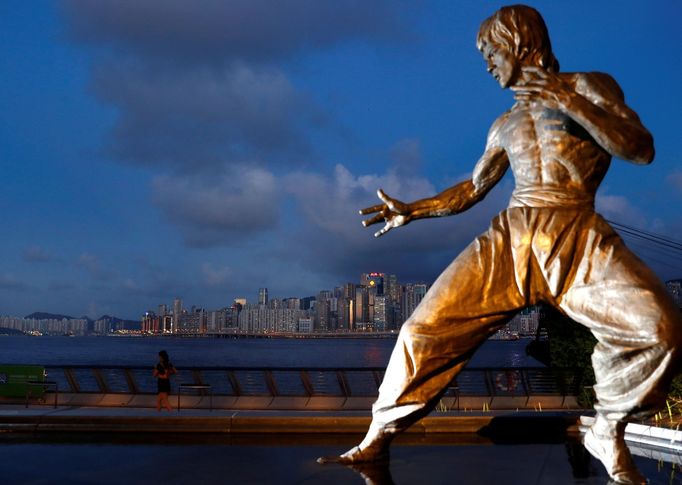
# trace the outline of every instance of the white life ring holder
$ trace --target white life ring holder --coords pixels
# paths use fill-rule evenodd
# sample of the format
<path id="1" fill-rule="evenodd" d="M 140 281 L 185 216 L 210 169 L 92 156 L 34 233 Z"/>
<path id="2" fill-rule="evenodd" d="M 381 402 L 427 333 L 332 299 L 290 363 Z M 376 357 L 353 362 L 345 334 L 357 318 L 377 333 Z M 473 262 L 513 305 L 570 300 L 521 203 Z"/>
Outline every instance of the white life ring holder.
<path id="1" fill-rule="evenodd" d="M 515 391 L 518 387 L 521 380 L 520 376 L 518 371 L 514 370 L 508 370 L 506 371 L 497 373 L 495 379 L 495 385 L 497 390 L 505 392 L 511 392 Z"/>

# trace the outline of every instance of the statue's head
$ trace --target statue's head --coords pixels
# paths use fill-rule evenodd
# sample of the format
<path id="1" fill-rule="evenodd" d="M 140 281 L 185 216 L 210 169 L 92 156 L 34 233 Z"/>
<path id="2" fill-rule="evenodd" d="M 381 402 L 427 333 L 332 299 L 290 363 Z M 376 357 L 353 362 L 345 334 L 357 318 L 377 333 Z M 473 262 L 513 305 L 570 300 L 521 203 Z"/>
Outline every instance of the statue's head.
<path id="1" fill-rule="evenodd" d="M 514 5 L 501 8 L 481 24 L 477 38 L 477 48 L 482 52 L 488 64 L 488 70 L 498 81 L 503 88 L 514 84 L 519 80 L 521 66 L 535 66 L 556 72 L 559 70 L 559 64 L 552 51 L 551 44 L 545 23 L 538 11 L 533 8 L 522 5 Z"/>

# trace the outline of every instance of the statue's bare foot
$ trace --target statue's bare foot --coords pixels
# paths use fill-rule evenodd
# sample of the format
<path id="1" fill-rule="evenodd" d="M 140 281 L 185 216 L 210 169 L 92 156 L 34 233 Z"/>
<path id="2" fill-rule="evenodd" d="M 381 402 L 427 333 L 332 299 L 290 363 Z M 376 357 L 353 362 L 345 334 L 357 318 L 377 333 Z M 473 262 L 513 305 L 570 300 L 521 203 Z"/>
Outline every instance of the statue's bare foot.
<path id="1" fill-rule="evenodd" d="M 321 464 L 332 463 L 337 463 L 346 465 L 350 465 L 368 463 L 375 463 L 388 462 L 390 456 L 388 446 L 381 446 L 380 445 L 364 447 L 356 446 L 344 453 L 338 456 L 326 456 L 318 458 L 317 462 Z"/>
<path id="2" fill-rule="evenodd" d="M 600 433 L 599 427 L 595 428 L 598 423 L 595 423 L 586 433 L 583 439 L 584 446 L 589 452 L 603 464 L 607 472 L 613 481 L 618 484 L 636 485 L 647 484 L 646 478 L 636 469 L 624 440 L 623 432 L 616 432 L 605 434 Z"/>
<path id="3" fill-rule="evenodd" d="M 375 432 L 370 431 L 363 441 L 357 446 L 338 456 L 319 457 L 316 461 L 321 464 L 332 463 L 338 463 L 346 465 L 350 465 L 364 463 L 380 463 L 389 461 L 389 454 L 390 436 L 379 431 Z"/>

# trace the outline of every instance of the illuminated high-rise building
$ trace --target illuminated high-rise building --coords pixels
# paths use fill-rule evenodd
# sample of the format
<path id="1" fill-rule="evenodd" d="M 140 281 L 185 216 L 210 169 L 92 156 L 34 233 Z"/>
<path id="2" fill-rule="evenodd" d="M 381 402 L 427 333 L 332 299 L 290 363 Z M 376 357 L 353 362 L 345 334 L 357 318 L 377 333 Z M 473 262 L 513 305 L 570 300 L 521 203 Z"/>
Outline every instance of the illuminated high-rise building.
<path id="1" fill-rule="evenodd" d="M 364 329 L 369 321 L 369 295 L 367 287 L 362 285 L 360 285 L 355 288 L 355 297 L 353 301 L 354 310 L 353 329 L 355 330 Z"/>
<path id="2" fill-rule="evenodd" d="M 266 288 L 259 288 L 258 299 L 258 304 L 261 305 L 267 305 L 268 303 L 268 289 Z"/>
<path id="3" fill-rule="evenodd" d="M 383 331 L 387 330 L 387 303 L 390 299 L 384 295 L 378 295 L 374 297 L 373 314 L 373 318 L 374 330 L 379 331 Z"/>
<path id="4" fill-rule="evenodd" d="M 173 321 L 171 329 L 171 332 L 178 331 L 180 327 L 179 325 L 183 311 L 182 304 L 182 300 L 179 298 L 175 298 L 173 302 Z"/>
<path id="5" fill-rule="evenodd" d="M 384 285 L 385 273 L 380 273 L 374 272 L 372 273 L 365 273 L 361 274 L 360 279 L 360 284 L 369 288 L 374 288 L 376 295 L 384 295 Z"/>
<path id="6" fill-rule="evenodd" d="M 348 331 L 353 330 L 354 316 L 354 306 L 353 301 L 355 297 L 355 285 L 352 283 L 346 283 L 335 292 L 337 296 L 337 330 Z"/>
<path id="7" fill-rule="evenodd" d="M 426 294 L 427 288 L 427 284 L 419 283 L 413 284 L 411 283 L 404 285 L 402 295 L 401 302 L 402 316 L 403 322 L 408 319 Z"/>
<path id="8" fill-rule="evenodd" d="M 330 300 L 332 296 L 332 293 L 328 291 L 320 291 L 316 300 L 314 310 L 315 310 L 314 321 L 314 330 L 325 332 L 330 330 Z"/>
<path id="9" fill-rule="evenodd" d="M 284 300 L 284 304 L 286 308 L 291 309 L 295 309 L 297 310 L 301 308 L 301 305 L 300 298 L 291 297 Z"/>

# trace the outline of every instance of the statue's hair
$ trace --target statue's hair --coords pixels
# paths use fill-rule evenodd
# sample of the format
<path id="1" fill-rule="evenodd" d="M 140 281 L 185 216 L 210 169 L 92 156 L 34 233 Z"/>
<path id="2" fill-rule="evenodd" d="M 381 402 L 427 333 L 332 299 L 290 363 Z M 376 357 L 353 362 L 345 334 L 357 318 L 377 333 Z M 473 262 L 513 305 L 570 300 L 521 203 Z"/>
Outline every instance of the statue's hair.
<path id="1" fill-rule="evenodd" d="M 533 8 L 523 5 L 514 5 L 501 8 L 481 24 L 477 37 L 477 49 L 482 50 L 485 45 L 490 43 L 504 47 L 520 59 L 530 57 L 530 63 L 557 72 L 559 71 L 559 63 L 552 51 L 551 43 L 545 23 L 539 12 Z"/>

